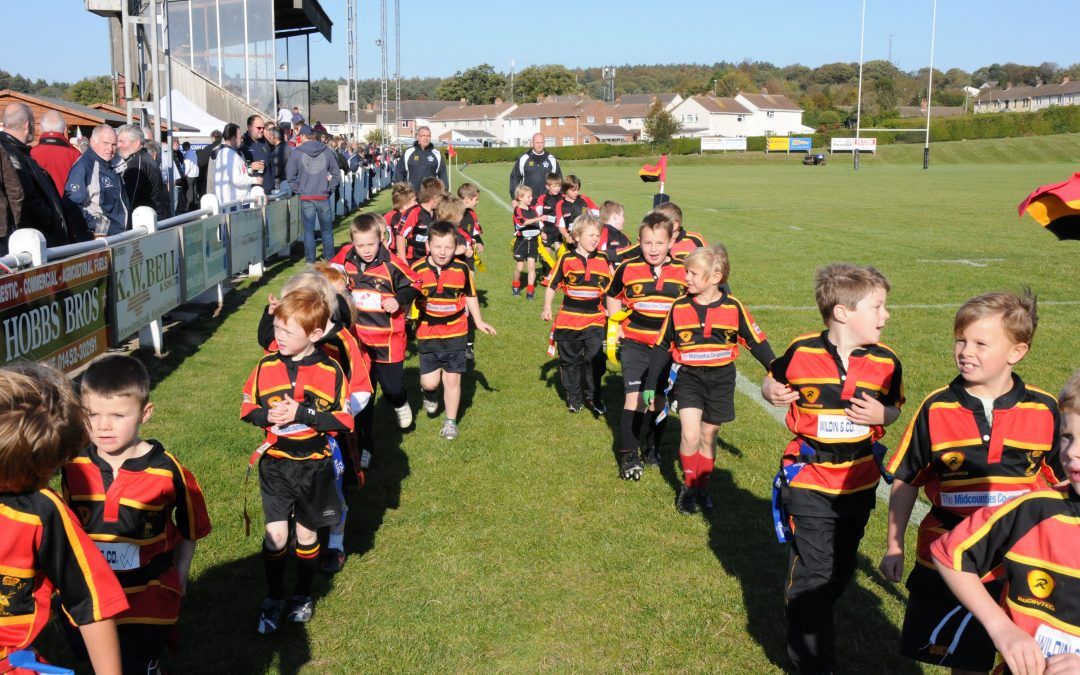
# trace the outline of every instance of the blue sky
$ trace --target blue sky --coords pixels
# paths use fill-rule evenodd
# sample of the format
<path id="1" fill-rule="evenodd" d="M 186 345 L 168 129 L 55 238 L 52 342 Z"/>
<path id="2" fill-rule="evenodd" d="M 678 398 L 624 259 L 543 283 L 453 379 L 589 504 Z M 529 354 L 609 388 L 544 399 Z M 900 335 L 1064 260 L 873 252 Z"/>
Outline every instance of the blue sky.
<path id="1" fill-rule="evenodd" d="M 485 61 L 505 72 L 514 58 L 518 70 L 530 64 L 561 63 L 571 67 L 613 64 L 737 61 L 745 59 L 814 66 L 835 61 L 856 61 L 858 54 L 860 0 L 735 2 L 694 0 L 660 3 L 634 0 L 571 2 L 577 14 L 567 25 L 551 18 L 558 3 L 534 3 L 540 9 L 534 17 L 524 16 L 513 2 L 481 0 L 452 1 L 402 0 L 402 76 L 443 76 Z M 1074 41 L 1080 6 L 1076 0 L 939 0 L 935 67 L 972 69 L 995 62 L 1039 63 L 1050 60 L 1065 66 L 1080 60 Z M 84 10 L 83 0 L 41 0 L 18 2 L 4 0 L 5 36 L 0 43 L 0 68 L 35 78 L 71 81 L 109 71 L 106 21 Z M 932 0 L 868 0 L 865 59 L 888 58 L 891 33 L 893 61 L 902 69 L 913 70 L 927 65 Z M 315 78 L 345 76 L 345 0 L 321 0 L 334 23 L 333 44 L 313 38 L 312 71 Z M 378 77 L 380 65 L 377 47 L 379 4 L 374 0 L 359 0 L 360 77 Z M 546 38 L 535 34 L 535 29 L 554 33 Z M 393 40 L 392 15 L 388 29 Z"/>

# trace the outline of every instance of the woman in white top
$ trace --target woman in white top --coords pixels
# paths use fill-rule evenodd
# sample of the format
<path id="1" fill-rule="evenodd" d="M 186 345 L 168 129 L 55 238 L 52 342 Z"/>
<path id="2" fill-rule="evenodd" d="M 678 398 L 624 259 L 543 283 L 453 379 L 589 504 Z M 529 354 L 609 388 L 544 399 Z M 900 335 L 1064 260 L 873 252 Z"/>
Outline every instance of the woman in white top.
<path id="1" fill-rule="evenodd" d="M 212 190 L 221 205 L 248 197 L 252 186 L 262 181 L 261 177 L 251 175 L 243 157 L 237 152 L 241 139 L 240 127 L 236 124 L 230 123 L 225 126 L 221 144 L 211 155 L 212 164 L 209 179 L 212 184 Z M 258 172 L 264 168 L 262 162 L 253 162 L 250 168 Z"/>

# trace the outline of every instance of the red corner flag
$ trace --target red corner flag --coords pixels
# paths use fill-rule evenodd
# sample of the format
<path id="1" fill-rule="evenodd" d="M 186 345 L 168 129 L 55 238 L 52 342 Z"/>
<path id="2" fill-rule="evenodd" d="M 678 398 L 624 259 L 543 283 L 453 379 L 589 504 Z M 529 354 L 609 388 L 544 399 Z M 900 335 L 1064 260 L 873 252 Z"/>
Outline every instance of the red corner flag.
<path id="1" fill-rule="evenodd" d="M 1045 228 L 1053 233 L 1060 239 L 1080 239 L 1080 173 L 1076 173 L 1068 181 L 1039 187 L 1028 196 L 1018 207 L 1018 215 L 1029 214 Z"/>
<path id="2" fill-rule="evenodd" d="M 452 144 L 450 144 L 449 146 L 448 144 L 448 149 L 447 154 L 449 158 L 452 158 L 457 156 L 457 154 Z"/>
<path id="3" fill-rule="evenodd" d="M 659 162 L 654 165 L 644 165 L 639 172 L 639 176 L 643 182 L 666 182 L 666 170 L 667 156 L 662 154 Z"/>

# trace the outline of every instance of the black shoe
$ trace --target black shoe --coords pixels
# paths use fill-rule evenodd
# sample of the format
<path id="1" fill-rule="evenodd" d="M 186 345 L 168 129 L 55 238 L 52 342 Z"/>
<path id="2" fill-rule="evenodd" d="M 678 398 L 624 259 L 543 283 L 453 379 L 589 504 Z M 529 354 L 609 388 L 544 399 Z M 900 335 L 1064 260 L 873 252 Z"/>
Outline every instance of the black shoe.
<path id="1" fill-rule="evenodd" d="M 650 446 L 646 448 L 644 455 L 644 464 L 648 466 L 659 466 L 661 463 L 660 451 L 658 446 Z"/>
<path id="2" fill-rule="evenodd" d="M 620 469 L 620 477 L 625 480 L 630 480 L 639 481 L 644 470 L 644 467 L 636 449 L 635 450 L 623 451 L 619 459 Z"/>
<path id="3" fill-rule="evenodd" d="M 705 489 L 698 489 L 696 497 L 698 504 L 703 511 L 712 511 L 714 507 L 714 503 L 710 493 Z"/>
<path id="4" fill-rule="evenodd" d="M 473 348 L 471 345 L 467 345 L 465 352 L 465 359 L 471 361 L 475 360 L 475 356 Z"/>
<path id="5" fill-rule="evenodd" d="M 521 291 L 520 287 L 512 287 L 512 295 L 515 296 L 519 296 L 521 295 Z"/>
<path id="6" fill-rule="evenodd" d="M 606 407 L 602 401 L 589 398 L 584 400 L 584 405 L 598 417 L 605 415 L 607 411 Z"/>
<path id="7" fill-rule="evenodd" d="M 567 402 L 567 409 L 569 413 L 574 414 L 578 413 L 581 409 L 581 403 L 577 402 Z"/>
<path id="8" fill-rule="evenodd" d="M 531 300 L 535 298 L 535 293 L 533 292 L 527 292 L 525 296 L 527 300 Z"/>
<path id="9" fill-rule="evenodd" d="M 678 512 L 685 515 L 691 515 L 698 512 L 699 506 L 696 500 L 694 489 L 682 484 L 677 495 L 675 505 Z"/>

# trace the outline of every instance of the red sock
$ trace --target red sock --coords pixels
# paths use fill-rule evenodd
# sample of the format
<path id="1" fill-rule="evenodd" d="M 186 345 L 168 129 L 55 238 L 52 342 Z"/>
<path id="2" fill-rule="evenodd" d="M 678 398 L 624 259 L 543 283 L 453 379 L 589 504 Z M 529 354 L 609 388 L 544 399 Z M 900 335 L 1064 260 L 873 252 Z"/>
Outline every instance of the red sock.
<path id="1" fill-rule="evenodd" d="M 535 289 L 535 285 L 529 284 L 526 289 L 528 294 L 529 293 L 534 293 Z"/>
<path id="2" fill-rule="evenodd" d="M 684 484 L 688 487 L 693 487 L 695 483 L 697 475 L 697 470 L 696 465 L 697 455 L 686 455 L 680 453 L 679 457 L 684 476 Z"/>
<path id="3" fill-rule="evenodd" d="M 715 460 L 699 452 L 696 456 L 697 466 L 697 478 L 695 486 L 703 490 L 707 489 L 710 476 L 713 470 Z"/>
<path id="4" fill-rule="evenodd" d="M 512 283 L 512 287 L 515 288 L 520 288 L 521 284 L 520 279 L 515 279 Z"/>

